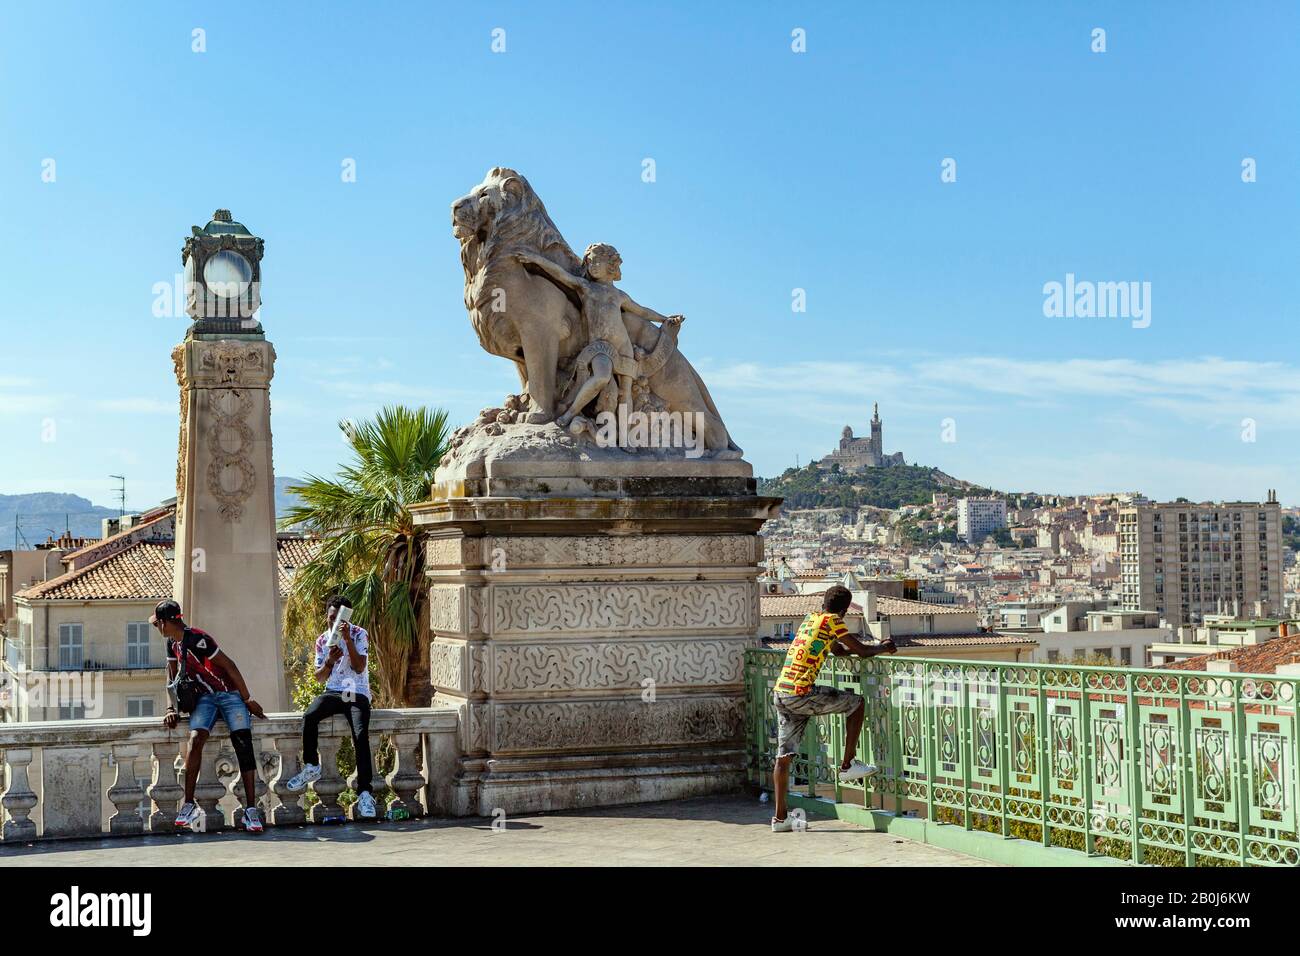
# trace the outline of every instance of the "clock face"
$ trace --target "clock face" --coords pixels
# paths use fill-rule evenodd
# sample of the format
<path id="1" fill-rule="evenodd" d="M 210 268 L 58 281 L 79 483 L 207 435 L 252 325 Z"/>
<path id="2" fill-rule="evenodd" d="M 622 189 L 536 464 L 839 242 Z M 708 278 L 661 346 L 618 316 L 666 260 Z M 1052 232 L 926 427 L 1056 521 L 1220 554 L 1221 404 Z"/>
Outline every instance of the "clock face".
<path id="1" fill-rule="evenodd" d="M 253 271 L 251 264 L 242 255 L 230 250 L 220 250 L 206 261 L 203 268 L 203 282 L 211 292 L 225 298 L 233 298 L 242 297 L 252 281 Z"/>

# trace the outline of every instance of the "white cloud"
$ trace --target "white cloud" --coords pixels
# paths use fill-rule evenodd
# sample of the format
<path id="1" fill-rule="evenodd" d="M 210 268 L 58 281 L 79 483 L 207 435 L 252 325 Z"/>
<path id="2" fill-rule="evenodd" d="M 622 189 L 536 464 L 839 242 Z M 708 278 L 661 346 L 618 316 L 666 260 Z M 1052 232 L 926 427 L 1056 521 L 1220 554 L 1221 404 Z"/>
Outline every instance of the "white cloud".
<path id="1" fill-rule="evenodd" d="M 27 416 L 45 416 L 54 414 L 63 402 L 71 396 L 63 394 L 0 391 L 0 416 L 6 417 Z"/>
<path id="2" fill-rule="evenodd" d="M 167 402 L 145 398 L 119 398 L 98 400 L 92 404 L 97 410 L 116 413 L 131 414 L 165 414 L 175 416 L 179 414 L 177 402 Z"/>
<path id="3" fill-rule="evenodd" d="M 1058 361 L 994 356 L 938 357 L 901 358 L 888 366 L 854 362 L 798 362 L 785 365 L 737 364 L 721 366 L 705 376 L 710 388 L 719 393 L 761 391 L 788 406 L 791 412 L 845 407 L 845 397 L 869 398 L 914 410 L 954 413 L 977 403 L 1014 401 L 1019 405 L 1042 408 L 1079 398 L 1119 401 L 1130 412 L 1134 404 L 1174 415 L 1185 421 L 1219 423 L 1250 417 L 1275 428 L 1300 429 L 1300 368 L 1279 361 L 1259 362 L 1207 357 L 1146 362 L 1133 359 L 1062 359 Z"/>
<path id="4" fill-rule="evenodd" d="M 1157 497 L 1260 498 L 1268 487 L 1278 488 L 1286 501 L 1300 497 L 1300 481 L 1287 452 L 1300 425 L 1300 368 L 1284 361 L 1243 361 L 1210 356 L 1144 362 L 1136 359 L 1022 359 L 1006 356 L 941 356 L 914 351 L 883 363 L 847 361 L 721 364 L 702 373 L 732 431 L 761 475 L 830 452 L 845 422 L 863 434 L 872 401 L 879 401 L 885 423 L 885 452 L 903 451 L 908 461 L 937 466 L 960 477 L 1002 489 L 1073 492 L 1136 489 Z M 959 442 L 941 442 L 940 421 L 954 418 Z M 1251 419 L 1259 444 L 1242 441 L 1244 419 Z"/>

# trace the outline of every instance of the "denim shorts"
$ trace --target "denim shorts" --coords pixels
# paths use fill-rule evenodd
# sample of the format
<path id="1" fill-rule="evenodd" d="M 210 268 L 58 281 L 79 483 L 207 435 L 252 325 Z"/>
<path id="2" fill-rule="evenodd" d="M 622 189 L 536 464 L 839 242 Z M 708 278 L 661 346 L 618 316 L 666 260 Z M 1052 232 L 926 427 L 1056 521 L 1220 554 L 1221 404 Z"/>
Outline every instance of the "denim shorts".
<path id="1" fill-rule="evenodd" d="M 251 714 L 237 691 L 226 692 L 210 692 L 199 697 L 190 715 L 189 724 L 191 730 L 210 731 L 214 725 L 219 711 L 230 732 L 249 729 L 251 725 Z"/>
<path id="2" fill-rule="evenodd" d="M 814 685 L 806 695 L 789 695 L 774 693 L 773 700 L 778 719 L 778 738 L 777 757 L 796 756 L 798 752 L 808 722 L 814 716 L 852 713 L 863 705 L 863 698 L 855 692 L 823 685 Z"/>

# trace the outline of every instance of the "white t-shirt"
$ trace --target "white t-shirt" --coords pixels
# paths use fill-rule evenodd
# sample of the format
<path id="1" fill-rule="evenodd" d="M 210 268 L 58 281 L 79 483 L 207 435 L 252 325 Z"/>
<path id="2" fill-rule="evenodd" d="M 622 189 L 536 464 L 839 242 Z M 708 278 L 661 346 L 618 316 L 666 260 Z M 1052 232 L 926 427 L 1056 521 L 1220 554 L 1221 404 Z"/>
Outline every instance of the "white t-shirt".
<path id="1" fill-rule="evenodd" d="M 367 661 L 360 674 L 352 669 L 348 653 L 340 634 L 339 645 L 343 652 L 342 657 L 335 663 L 326 683 L 326 690 L 347 694 L 351 693 L 366 697 L 368 701 L 371 697 L 368 676 L 368 633 L 356 624 L 350 624 L 350 638 L 357 652 Z M 327 647 L 328 630 L 317 638 L 315 646 L 315 665 L 318 670 L 326 661 L 329 651 Z"/>

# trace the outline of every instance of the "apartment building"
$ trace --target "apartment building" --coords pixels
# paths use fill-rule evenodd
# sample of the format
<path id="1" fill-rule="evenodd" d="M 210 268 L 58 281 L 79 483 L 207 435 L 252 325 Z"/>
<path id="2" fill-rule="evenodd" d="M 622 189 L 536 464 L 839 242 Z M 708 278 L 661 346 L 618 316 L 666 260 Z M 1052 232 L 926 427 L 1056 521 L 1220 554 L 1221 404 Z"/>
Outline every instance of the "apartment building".
<path id="1" fill-rule="evenodd" d="M 957 533 L 959 538 L 969 543 L 978 543 L 996 530 L 1007 527 L 1006 501 L 1000 498 L 962 498 L 957 503 Z"/>
<path id="2" fill-rule="evenodd" d="M 0 634 L 5 631 L 9 621 L 14 618 L 15 610 L 14 597 L 17 592 L 62 574 L 64 569 L 60 559 L 65 551 L 52 547 L 39 547 L 33 550 L 0 550 Z"/>
<path id="3" fill-rule="evenodd" d="M 1145 667 L 1152 666 L 1151 655 L 1152 648 L 1173 638 L 1173 628 L 1161 625 L 1159 613 L 1152 611 L 1127 611 L 1110 608 L 1077 612 L 1080 602 L 1071 602 L 1042 617 L 1043 631 L 1033 658 L 1037 662 L 1066 662 L 1099 658 L 1121 666 Z"/>
<path id="4" fill-rule="evenodd" d="M 1281 509 L 1273 490 L 1264 502 L 1174 503 L 1139 502 L 1121 509 L 1119 516 L 1120 597 L 1124 609 L 1155 611 L 1173 626 L 1201 623 L 1208 614 L 1252 614 L 1259 618 L 1283 613 Z"/>

